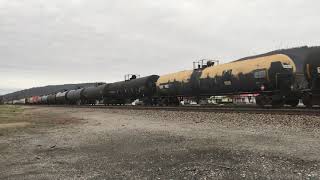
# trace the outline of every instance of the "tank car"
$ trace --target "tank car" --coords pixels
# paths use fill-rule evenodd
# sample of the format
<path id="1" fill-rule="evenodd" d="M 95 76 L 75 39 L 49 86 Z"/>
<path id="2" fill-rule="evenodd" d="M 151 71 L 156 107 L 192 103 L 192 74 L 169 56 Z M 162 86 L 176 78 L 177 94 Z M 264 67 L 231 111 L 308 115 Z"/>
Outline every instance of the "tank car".
<path id="1" fill-rule="evenodd" d="M 35 104 L 41 104 L 41 96 L 36 96 L 35 100 Z"/>
<path id="2" fill-rule="evenodd" d="M 298 103 L 299 99 L 303 99 L 302 100 L 305 106 L 310 107 L 314 105 L 320 105 L 319 97 L 320 95 L 319 91 L 320 87 L 318 79 L 319 79 L 319 74 L 318 69 L 320 66 L 320 47 L 309 47 L 305 46 L 305 47 L 292 48 L 292 49 L 279 50 L 260 55 L 253 57 L 245 58 L 240 60 L 240 61 L 249 59 L 262 57 L 279 54 L 285 55 L 291 59 L 293 63 L 293 66 L 295 70 L 292 75 L 293 79 L 293 82 L 291 87 L 291 91 L 286 92 L 294 92 L 293 96 L 288 96 L 291 98 L 278 98 L 278 103 L 282 104 L 285 103 L 294 106 Z M 259 96 L 263 103 L 270 102 L 270 96 L 268 97 L 262 94 L 262 96 Z"/>
<path id="3" fill-rule="evenodd" d="M 303 99 L 304 105 L 309 106 L 318 103 L 315 100 L 319 93 L 319 75 L 320 73 L 319 48 L 296 48 L 298 49 L 277 51 L 257 56 L 245 58 L 225 64 L 217 65 L 209 64 L 205 66 L 197 68 L 192 71 L 184 71 L 161 76 L 157 82 L 157 95 L 161 103 L 168 104 L 179 104 L 180 98 L 188 96 L 195 97 L 197 101 L 202 97 L 243 94 L 249 93 L 259 94 L 256 98 L 257 104 L 261 106 L 270 105 L 277 107 L 287 104 L 293 106 L 298 106 L 299 99 Z"/>
<path id="4" fill-rule="evenodd" d="M 84 88 L 84 90 L 82 92 L 82 99 L 81 97 L 82 104 L 90 104 L 94 105 L 99 103 L 103 98 L 103 92 L 104 92 L 107 85 L 105 84 L 98 84 L 95 86 Z"/>
<path id="5" fill-rule="evenodd" d="M 260 93 L 256 100 L 257 104 L 263 106 L 271 103 L 274 107 L 282 104 L 283 100 L 292 101 L 291 105 L 296 106 L 300 100 L 294 98 L 296 93 L 292 90 L 294 79 L 294 74 L 296 71 L 296 66 L 290 57 L 282 54 L 273 55 L 249 59 L 219 65 L 206 68 L 202 71 L 199 79 L 198 88 L 201 95 L 239 94 L 248 93 Z"/>
<path id="6" fill-rule="evenodd" d="M 13 100 L 7 100 L 5 103 L 5 104 L 10 105 L 14 104 L 13 103 Z"/>
<path id="7" fill-rule="evenodd" d="M 14 100 L 13 99 L 12 104 L 17 105 L 15 104 L 19 104 L 18 101 L 19 100 Z"/>
<path id="8" fill-rule="evenodd" d="M 152 76 L 148 76 L 140 78 L 136 78 L 136 76 L 134 76 L 129 79 L 124 81 L 107 84 L 103 94 L 104 104 L 122 104 L 129 103 L 137 99 L 141 100 L 142 101 L 146 104 L 153 104 L 153 99 L 152 99 L 156 91 L 156 82 L 159 77 L 160 76 L 154 75 L 150 75 Z"/>
<path id="9" fill-rule="evenodd" d="M 157 97 L 159 98 L 156 98 L 157 104 L 164 105 L 179 105 L 180 101 L 183 97 L 192 96 L 196 96 L 198 92 L 193 89 L 195 87 L 193 83 L 197 80 L 193 79 L 197 77 L 194 76 L 194 71 L 190 70 L 185 70 L 187 71 L 183 71 L 160 76 L 156 83 L 157 91 Z"/>
<path id="10" fill-rule="evenodd" d="M 82 93 L 84 89 L 82 88 L 80 89 L 75 90 L 71 90 L 67 93 L 66 97 L 68 104 L 73 105 L 80 105 L 81 103 L 82 98 L 83 100 Z"/>
<path id="11" fill-rule="evenodd" d="M 65 92 L 58 92 L 55 96 L 55 101 L 56 99 L 55 103 L 58 104 L 67 104 L 66 93 L 67 95 L 68 91 L 63 91 Z"/>
<path id="12" fill-rule="evenodd" d="M 31 99 L 32 98 L 29 97 L 25 98 L 26 105 L 27 104 L 31 104 Z"/>
<path id="13" fill-rule="evenodd" d="M 306 87 L 304 87 L 303 92 L 301 96 L 303 102 L 306 106 L 311 107 L 314 105 L 320 105 L 320 50 L 318 51 L 314 51 L 312 52 L 308 55 L 304 64 L 304 72 L 301 72 L 304 74 L 305 80 L 307 83 Z M 305 83 L 301 84 L 296 84 L 301 86 L 305 85 Z"/>
<path id="14" fill-rule="evenodd" d="M 50 94 L 49 96 L 48 94 L 47 100 L 48 104 L 52 105 L 56 104 L 56 94 Z"/>
<path id="15" fill-rule="evenodd" d="M 26 104 L 26 99 L 25 98 L 21 98 L 23 99 L 13 100 L 13 104 L 22 105 L 22 104 Z"/>
<path id="16" fill-rule="evenodd" d="M 25 102 L 27 103 L 25 104 L 32 104 L 33 105 L 41 103 L 40 102 L 40 98 L 41 100 L 40 96 L 34 96 L 27 98 Z"/>
<path id="17" fill-rule="evenodd" d="M 42 96 L 41 97 L 41 104 L 48 104 L 48 96 L 46 95 Z"/>

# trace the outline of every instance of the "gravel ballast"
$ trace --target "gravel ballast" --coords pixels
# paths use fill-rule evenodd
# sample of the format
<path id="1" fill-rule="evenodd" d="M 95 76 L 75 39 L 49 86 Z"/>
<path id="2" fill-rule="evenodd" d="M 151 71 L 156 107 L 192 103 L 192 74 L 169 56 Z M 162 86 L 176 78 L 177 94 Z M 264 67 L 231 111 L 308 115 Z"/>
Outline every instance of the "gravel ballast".
<path id="1" fill-rule="evenodd" d="M 103 109 L 24 106 L 20 114 L 15 115 L 20 121 L 29 124 L 23 127 L 16 127 L 14 131 L 10 125 L 0 136 L 0 179 L 242 179 L 291 179 L 320 178 L 320 132 L 320 117 L 314 116 L 267 114 L 232 113 L 188 112 L 148 110 L 133 110 Z"/>

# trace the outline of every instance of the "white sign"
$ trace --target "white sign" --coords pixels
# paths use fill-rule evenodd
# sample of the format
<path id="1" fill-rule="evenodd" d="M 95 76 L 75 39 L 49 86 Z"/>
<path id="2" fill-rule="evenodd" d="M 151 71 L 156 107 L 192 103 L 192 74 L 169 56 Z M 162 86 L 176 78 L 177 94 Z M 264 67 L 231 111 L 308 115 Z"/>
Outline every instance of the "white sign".
<path id="1" fill-rule="evenodd" d="M 292 67 L 292 65 L 283 64 L 283 68 L 287 69 L 291 69 Z"/>
<path id="2" fill-rule="evenodd" d="M 224 81 L 224 83 L 226 86 L 230 86 L 232 84 L 231 81 Z"/>
<path id="3" fill-rule="evenodd" d="M 162 89 L 169 89 L 169 84 L 164 84 L 166 85 L 160 85 L 159 88 Z"/>

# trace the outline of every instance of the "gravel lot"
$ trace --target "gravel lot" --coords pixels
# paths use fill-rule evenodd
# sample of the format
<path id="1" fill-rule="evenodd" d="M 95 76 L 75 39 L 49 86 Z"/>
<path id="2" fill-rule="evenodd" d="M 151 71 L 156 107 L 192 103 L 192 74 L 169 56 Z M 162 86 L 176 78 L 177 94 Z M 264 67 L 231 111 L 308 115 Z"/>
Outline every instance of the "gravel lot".
<path id="1" fill-rule="evenodd" d="M 28 106 L 19 107 L 9 106 L 0 106 L 0 151 L 0 179 L 242 179 L 320 179 L 320 117 L 293 115 L 289 116 L 273 114 L 266 115 L 239 113 L 175 112 L 170 111 L 99 109 Z"/>

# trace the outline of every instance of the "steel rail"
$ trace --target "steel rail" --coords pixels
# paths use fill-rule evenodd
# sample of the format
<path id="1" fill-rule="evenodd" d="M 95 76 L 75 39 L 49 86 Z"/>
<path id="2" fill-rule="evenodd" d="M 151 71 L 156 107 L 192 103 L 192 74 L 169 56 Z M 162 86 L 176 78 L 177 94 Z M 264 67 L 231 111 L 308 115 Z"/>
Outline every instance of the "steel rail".
<path id="1" fill-rule="evenodd" d="M 92 105 L 27 105 L 27 106 L 50 107 L 61 107 L 66 108 L 64 107 L 75 108 L 84 108 L 107 109 L 130 110 L 148 110 L 169 111 L 173 111 L 196 112 L 201 112 L 224 113 L 244 113 L 267 114 L 272 114 L 279 115 L 277 114 L 288 115 L 301 115 L 316 116 L 320 115 L 320 108 L 314 108 L 310 109 L 306 108 L 279 108 L 275 109 L 270 107 L 262 108 L 254 106 L 242 106 L 244 107 L 238 106 L 140 106 L 120 105 L 116 106 Z"/>

